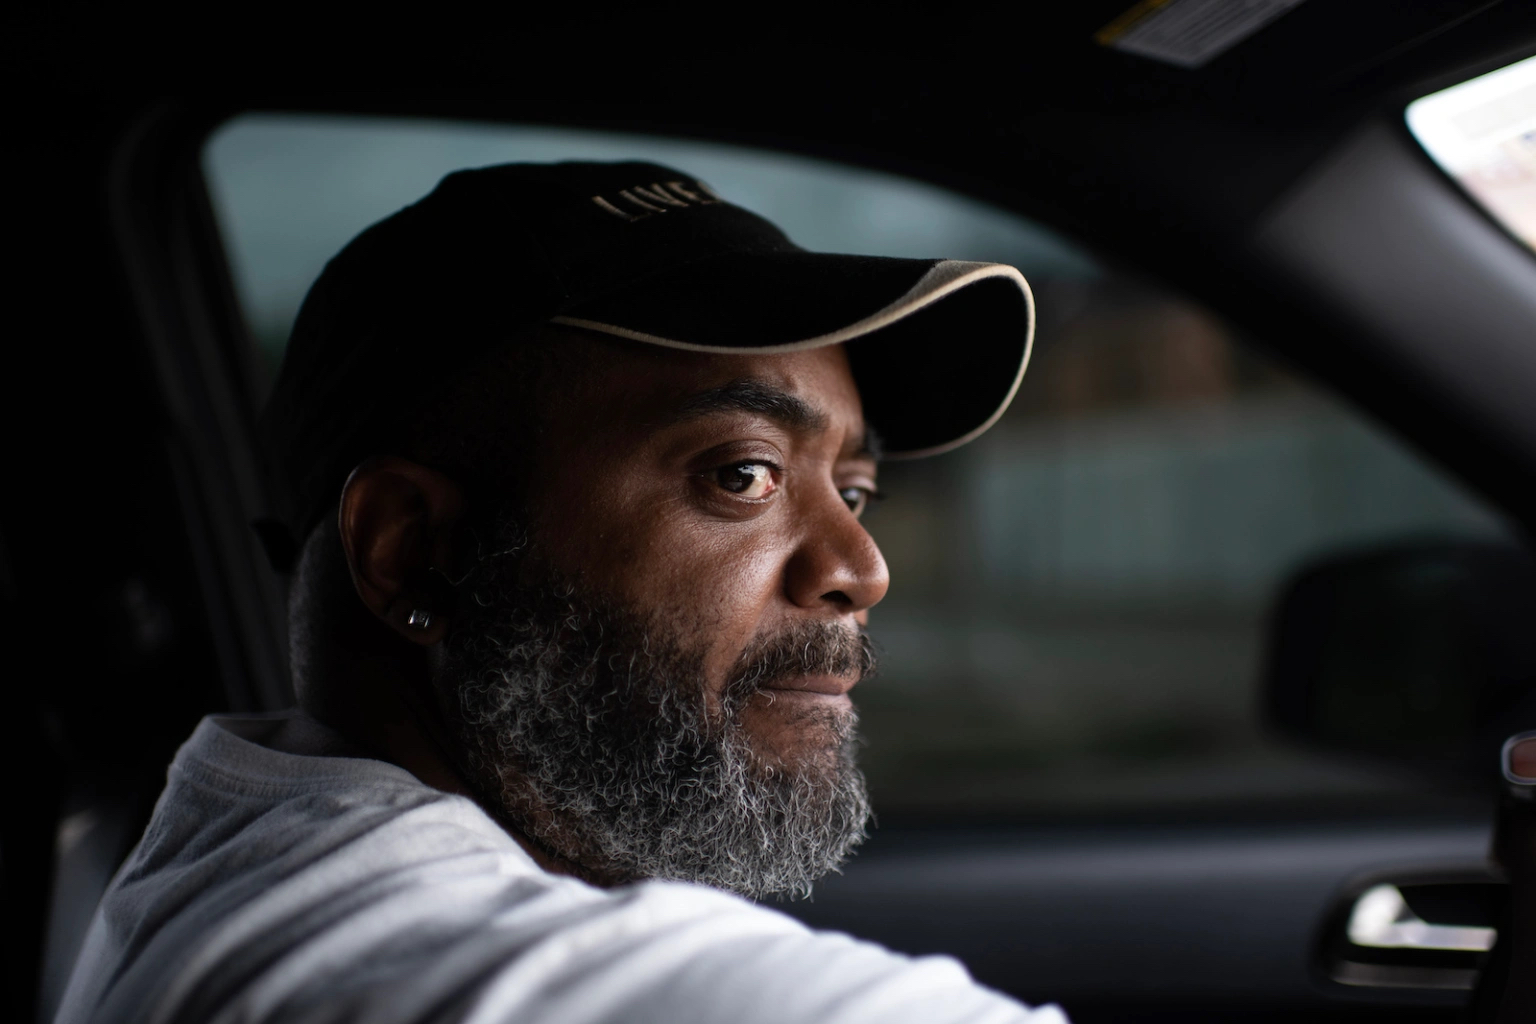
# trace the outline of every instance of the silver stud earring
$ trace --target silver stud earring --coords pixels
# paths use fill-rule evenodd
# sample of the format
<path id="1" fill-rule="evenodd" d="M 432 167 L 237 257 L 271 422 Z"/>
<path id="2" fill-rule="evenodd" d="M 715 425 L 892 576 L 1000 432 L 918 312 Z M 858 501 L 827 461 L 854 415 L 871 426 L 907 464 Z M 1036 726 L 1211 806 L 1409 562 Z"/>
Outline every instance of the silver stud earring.
<path id="1" fill-rule="evenodd" d="M 423 631 L 430 627 L 432 620 L 430 613 L 420 609 L 413 609 L 410 614 L 407 621 L 407 625 Z"/>

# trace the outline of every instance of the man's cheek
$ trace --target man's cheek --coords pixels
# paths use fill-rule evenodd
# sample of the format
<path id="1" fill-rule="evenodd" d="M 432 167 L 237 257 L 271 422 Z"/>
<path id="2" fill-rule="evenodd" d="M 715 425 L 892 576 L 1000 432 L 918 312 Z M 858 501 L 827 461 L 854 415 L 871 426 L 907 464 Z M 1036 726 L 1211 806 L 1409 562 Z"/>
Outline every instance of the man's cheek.
<path id="1" fill-rule="evenodd" d="M 632 533 L 628 543 L 614 546 L 614 561 L 629 577 L 631 592 L 712 619 L 732 618 L 765 607 L 778 589 L 784 559 L 772 531 L 752 528 L 752 524 L 689 523 L 685 517 L 666 517 L 653 524 L 652 528 Z"/>
<path id="2" fill-rule="evenodd" d="M 742 653 L 772 625 L 775 598 L 781 593 L 782 561 L 770 547 L 733 544 L 708 544 L 697 547 L 675 576 L 675 593 L 689 606 L 686 612 L 711 636 L 712 655 L 708 666 L 709 678 L 722 685 L 736 667 Z"/>

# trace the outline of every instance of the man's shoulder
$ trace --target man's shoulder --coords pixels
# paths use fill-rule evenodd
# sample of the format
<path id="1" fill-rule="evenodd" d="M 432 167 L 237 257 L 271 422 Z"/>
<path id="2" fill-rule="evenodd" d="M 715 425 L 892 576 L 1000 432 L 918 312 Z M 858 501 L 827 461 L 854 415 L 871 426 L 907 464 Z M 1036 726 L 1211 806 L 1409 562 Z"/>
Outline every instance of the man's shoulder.
<path id="1" fill-rule="evenodd" d="M 473 1016 L 541 1022 L 622 1021 L 1021 1020 L 1018 1006 L 978 989 L 953 960 L 907 958 L 843 935 L 814 932 L 777 910 L 696 884 L 656 881 L 605 890 L 543 871 L 471 801 L 433 790 L 392 766 L 292 754 L 261 745 L 258 725 L 206 720 L 182 750 L 149 833 L 106 897 L 59 1020 L 66 1023 L 124 1019 L 203 1020 L 230 1013 L 251 1020 L 341 1019 L 398 1024 L 434 1019 L 451 1004 Z"/>
<path id="2" fill-rule="evenodd" d="M 384 902 L 384 895 L 431 887 L 444 874 L 532 879 L 544 872 L 470 800 L 433 789 L 395 766 L 367 758 L 299 753 L 268 747 L 264 741 L 283 725 L 283 716 L 230 716 L 204 719 L 175 756 L 164 790 L 143 836 L 104 895 L 70 987 L 89 1006 L 102 998 L 128 1006 L 162 992 L 209 986 L 228 993 L 218 976 L 250 970 L 252 950 L 323 933 Z M 110 978 L 112 991 L 100 991 L 95 979 Z M 59 1020 L 93 1019 L 62 1012 Z M 80 1005 L 66 998 L 66 1011 Z"/>
<path id="3" fill-rule="evenodd" d="M 289 720 L 284 716 L 221 716 L 204 719 L 178 752 L 168 774 L 168 781 L 141 842 L 124 869 L 123 880 L 200 866 L 226 884 L 253 876 L 288 875 L 317 862 L 368 850 L 375 865 L 386 849 L 405 860 L 464 848 L 522 854 L 520 848 L 471 801 L 427 786 L 399 767 L 367 757 L 297 753 L 265 745 Z"/>

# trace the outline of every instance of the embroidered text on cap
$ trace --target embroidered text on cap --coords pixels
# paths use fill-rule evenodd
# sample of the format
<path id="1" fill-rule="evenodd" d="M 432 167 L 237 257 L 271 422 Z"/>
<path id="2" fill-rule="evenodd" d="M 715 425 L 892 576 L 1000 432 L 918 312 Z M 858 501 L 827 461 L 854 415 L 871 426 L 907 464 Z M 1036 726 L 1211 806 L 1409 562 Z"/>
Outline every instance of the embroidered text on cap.
<path id="1" fill-rule="evenodd" d="M 591 196 L 591 201 L 604 211 L 628 221 L 634 221 L 673 209 L 685 208 L 696 205 L 709 205 L 723 201 L 706 184 L 696 181 L 690 186 L 681 180 L 648 185 L 636 185 L 618 192 L 614 200 L 599 196 Z"/>

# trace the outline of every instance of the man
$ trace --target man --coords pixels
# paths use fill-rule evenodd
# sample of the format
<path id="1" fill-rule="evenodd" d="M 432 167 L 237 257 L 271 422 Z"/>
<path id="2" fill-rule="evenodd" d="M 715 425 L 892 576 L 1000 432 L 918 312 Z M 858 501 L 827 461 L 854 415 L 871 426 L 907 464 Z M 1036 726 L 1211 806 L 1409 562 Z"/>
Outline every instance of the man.
<path id="1" fill-rule="evenodd" d="M 889 585 L 885 562 L 858 518 L 876 489 L 877 456 L 932 454 L 971 440 L 1003 413 L 1026 366 L 1033 320 L 1028 286 L 1010 266 L 810 254 L 685 174 L 651 164 L 504 166 L 450 175 L 429 197 L 361 234 L 328 267 L 307 298 L 264 421 L 281 509 L 259 528 L 276 563 L 290 568 L 295 714 L 206 719 L 178 755 L 149 829 L 104 898 L 59 1015 L 59 1021 L 339 1020 L 414 1021 L 1061 1021 L 1055 1007 L 1033 1011 L 973 984 L 953 960 L 906 958 L 840 935 L 817 933 L 744 898 L 804 894 L 863 839 L 869 805 L 852 753 L 856 720 L 848 692 L 874 669 L 864 624 Z"/>

